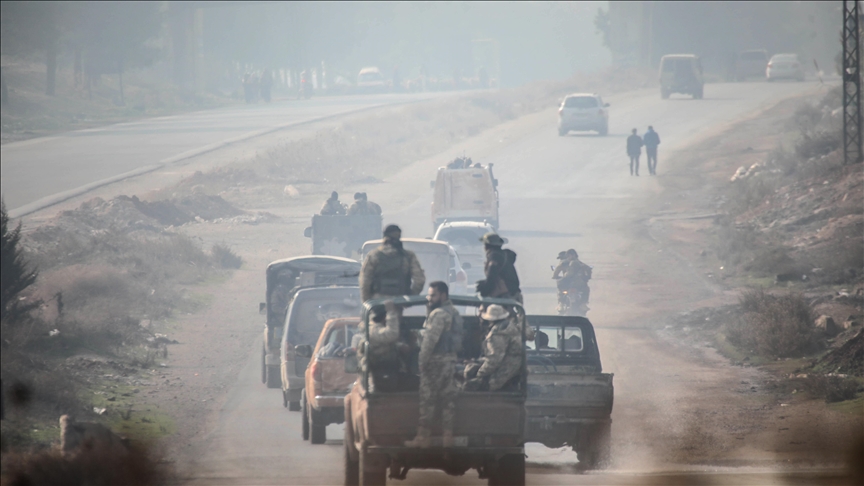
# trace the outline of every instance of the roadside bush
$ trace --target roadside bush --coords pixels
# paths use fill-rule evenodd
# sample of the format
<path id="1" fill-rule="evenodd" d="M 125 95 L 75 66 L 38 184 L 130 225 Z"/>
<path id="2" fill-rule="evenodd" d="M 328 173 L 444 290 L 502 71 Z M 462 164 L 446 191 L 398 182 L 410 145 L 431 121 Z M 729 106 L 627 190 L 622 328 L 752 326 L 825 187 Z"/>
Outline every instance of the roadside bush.
<path id="1" fill-rule="evenodd" d="M 808 350 L 813 346 L 814 328 L 812 324 L 814 319 L 813 313 L 803 295 L 798 293 L 790 293 L 779 295 L 770 294 L 761 289 L 745 291 L 739 299 L 741 314 L 735 323 L 730 326 L 729 340 L 734 344 L 770 357 L 787 357 L 800 354 Z"/>
<path id="2" fill-rule="evenodd" d="M 831 403 L 854 399 L 859 388 L 859 382 L 852 378 L 837 376 L 832 376 L 817 374 L 811 374 L 804 378 L 802 383 L 804 390 L 815 397 L 824 397 L 826 402 Z"/>
<path id="3" fill-rule="evenodd" d="M 7 324 L 17 321 L 42 304 L 37 301 L 23 301 L 18 297 L 37 280 L 37 272 L 31 268 L 24 256 L 20 247 L 21 227 L 20 222 L 14 230 L 9 231 L 9 219 L 4 202 L 0 199 L 0 320 Z"/>
<path id="4" fill-rule="evenodd" d="M 231 269 L 239 269 L 242 265 L 243 261 L 241 257 L 232 251 L 228 246 L 221 244 L 215 244 L 210 251 L 214 261 L 222 268 Z"/>

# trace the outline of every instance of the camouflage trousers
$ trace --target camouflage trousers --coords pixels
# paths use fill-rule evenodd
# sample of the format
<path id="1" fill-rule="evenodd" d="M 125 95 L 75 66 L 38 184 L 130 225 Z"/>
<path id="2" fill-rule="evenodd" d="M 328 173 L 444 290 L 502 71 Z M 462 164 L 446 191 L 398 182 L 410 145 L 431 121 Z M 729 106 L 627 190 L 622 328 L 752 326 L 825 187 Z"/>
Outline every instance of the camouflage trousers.
<path id="1" fill-rule="evenodd" d="M 454 375 L 455 367 L 455 359 L 451 357 L 433 357 L 421 371 L 419 394 L 419 425 L 428 429 L 435 423 L 436 415 L 440 413 L 442 429 L 452 431 L 455 417 L 455 402 L 457 391 Z"/>

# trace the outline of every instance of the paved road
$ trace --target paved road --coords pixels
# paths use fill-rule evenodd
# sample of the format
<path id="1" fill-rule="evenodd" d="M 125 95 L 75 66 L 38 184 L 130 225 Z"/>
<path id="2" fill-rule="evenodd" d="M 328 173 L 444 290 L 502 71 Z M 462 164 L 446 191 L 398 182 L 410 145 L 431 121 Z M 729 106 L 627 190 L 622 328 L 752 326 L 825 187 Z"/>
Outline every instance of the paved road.
<path id="1" fill-rule="evenodd" d="M 571 452 L 550 450 L 529 444 L 529 484 L 807 484 L 813 480 L 805 473 L 782 480 L 773 470 L 707 471 L 661 473 L 669 469 L 647 423 L 672 430 L 685 420 L 687 402 L 704 391 L 705 382 L 735 380 L 734 371 L 707 363 L 695 363 L 655 348 L 643 316 L 648 312 L 661 312 L 711 297 L 715 291 L 676 260 L 643 256 L 658 251 L 647 236 L 638 234 L 638 220 L 646 203 L 661 189 L 643 165 L 640 178 L 630 177 L 623 145 L 630 128 L 654 125 L 663 140 L 660 151 L 659 177 L 674 177 L 663 161 L 695 140 L 783 98 L 817 89 L 812 83 L 709 85 L 701 102 L 682 98 L 662 101 L 655 89 L 609 97 L 611 112 L 610 134 L 606 137 L 582 134 L 558 137 L 553 111 L 524 124 L 524 131 L 496 141 L 471 153 L 475 161 L 492 162 L 500 182 L 502 234 L 510 238 L 510 247 L 517 251 L 527 308 L 533 313 L 554 313 L 555 289 L 549 269 L 558 251 L 570 247 L 577 248 L 583 260 L 595 266 L 590 317 L 597 327 L 605 371 L 616 372 L 616 403 L 613 432 L 619 470 L 596 475 L 542 474 L 539 464 L 575 465 L 576 459 Z M 313 446 L 300 440 L 300 416 L 282 408 L 278 390 L 266 390 L 259 381 L 258 356 L 254 353 L 231 389 L 212 431 L 201 445 L 194 466 L 192 484 L 339 484 L 342 478 L 341 426 L 328 427 L 328 444 Z M 429 167 L 416 165 L 388 179 L 389 186 L 378 186 L 376 200 L 385 208 L 403 207 L 398 212 L 386 211 L 386 221 L 402 224 L 405 236 L 428 237 Z M 455 479 L 436 472 L 411 471 L 405 484 L 481 484 L 473 473 Z"/>
<path id="2" fill-rule="evenodd" d="M 100 183 L 147 171 L 220 146 L 225 143 L 283 126 L 294 125 L 383 105 L 421 100 L 441 94 L 394 94 L 388 95 L 338 97 L 280 101 L 269 104 L 248 105 L 120 124 L 1 145 L 2 167 L 0 171 L 0 191 L 12 216 L 19 216 Z"/>

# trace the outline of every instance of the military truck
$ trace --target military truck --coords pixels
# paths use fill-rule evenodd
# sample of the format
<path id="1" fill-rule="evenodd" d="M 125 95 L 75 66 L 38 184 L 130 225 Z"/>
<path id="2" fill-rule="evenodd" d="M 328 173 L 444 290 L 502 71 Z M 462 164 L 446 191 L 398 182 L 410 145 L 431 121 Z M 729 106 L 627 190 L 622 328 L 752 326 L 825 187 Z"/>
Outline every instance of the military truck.
<path id="1" fill-rule="evenodd" d="M 593 327 L 588 318 L 572 316 L 529 316 L 528 323 L 534 330 L 535 338 L 526 352 L 528 382 L 526 442 L 540 442 L 550 448 L 570 446 L 577 454 L 580 464 L 587 468 L 601 468 L 608 464 L 610 452 L 611 417 L 614 391 L 612 374 L 602 372 L 599 350 Z"/>
<path id="2" fill-rule="evenodd" d="M 305 228 L 304 236 L 312 239 L 312 255 L 330 255 L 358 259 L 360 250 L 364 242 L 381 237 L 382 233 L 382 215 L 314 215 L 311 226 Z"/>
<path id="3" fill-rule="evenodd" d="M 487 223 L 497 230 L 499 226 L 499 205 L 498 182 L 493 173 L 493 163 L 486 166 L 471 163 L 471 159 L 457 158 L 452 164 L 438 169 L 435 181 L 431 181 L 430 185 L 433 190 L 431 212 L 433 234 L 443 222 L 469 221 Z"/>
<path id="4" fill-rule="evenodd" d="M 266 281 L 265 302 L 259 303 L 259 313 L 266 316 L 261 357 L 261 380 L 269 388 L 282 388 L 281 374 L 280 340 L 285 322 L 287 309 L 297 292 L 303 288 L 337 285 L 346 286 L 357 286 L 359 282 L 360 263 L 354 260 L 339 257 L 317 256 L 305 256 L 279 260 L 270 263 L 266 270 Z M 299 408 L 299 397 L 296 408 Z"/>
<path id="5" fill-rule="evenodd" d="M 368 371 L 360 371 L 355 356 L 346 358 L 346 372 L 362 372 L 345 399 L 344 471 L 346 485 L 385 485 L 388 476 L 393 479 L 405 479 L 410 469 L 439 469 L 450 475 L 463 475 L 470 469 L 477 470 L 481 479 L 488 479 L 489 485 L 525 485 L 524 429 L 525 425 L 526 374 L 524 366 L 520 377 L 502 390 L 491 392 L 460 392 L 456 401 L 456 417 L 454 427 L 454 448 L 444 448 L 441 442 L 441 430 L 432 429 L 432 446 L 425 448 L 406 447 L 405 442 L 414 438 L 417 431 L 419 412 L 419 395 L 416 387 L 389 391 L 376 389 Z M 520 321 L 525 320 L 523 308 L 516 301 L 452 295 L 451 300 L 456 307 L 464 306 L 476 309 L 482 305 L 499 304 L 513 310 Z M 463 350 L 469 350 L 462 358 L 478 357 L 481 346 L 472 340 L 483 339 L 483 334 L 471 331 L 480 327 L 477 312 L 469 312 L 464 316 L 465 328 Z M 402 333 L 414 332 L 422 328 L 425 317 L 404 315 L 400 323 Z M 398 307 L 425 306 L 427 300 L 420 295 L 393 299 Z M 371 311 L 383 308 L 384 300 L 371 300 L 364 303 L 363 321 L 367 330 Z M 399 376 L 399 383 L 419 383 Z M 524 345 L 526 328 L 523 324 L 522 331 Z"/>

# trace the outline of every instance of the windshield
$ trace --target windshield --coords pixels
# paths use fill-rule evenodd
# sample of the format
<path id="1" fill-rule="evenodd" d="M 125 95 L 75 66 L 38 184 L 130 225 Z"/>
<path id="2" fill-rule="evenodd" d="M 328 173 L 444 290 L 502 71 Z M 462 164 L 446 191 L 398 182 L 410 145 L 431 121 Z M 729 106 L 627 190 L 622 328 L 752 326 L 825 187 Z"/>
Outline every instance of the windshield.
<path id="1" fill-rule="evenodd" d="M 578 97 L 570 97 L 565 100 L 565 108 L 576 108 L 583 109 L 596 108 L 598 105 L 597 99 L 595 97 L 583 96 Z"/>
<path id="2" fill-rule="evenodd" d="M 359 305 L 359 298 L 355 295 L 353 299 L 345 295 L 337 297 L 310 299 L 295 301 L 292 305 L 288 317 L 288 341 L 294 345 L 305 344 L 314 344 L 317 340 L 326 321 L 333 318 L 357 316 L 360 312 Z"/>
<path id="3" fill-rule="evenodd" d="M 447 242 L 456 247 L 475 247 L 482 248 L 482 244 L 480 240 L 486 232 L 492 231 L 482 227 L 456 227 L 454 228 L 442 228 L 437 237 L 438 240 Z"/>
<path id="4" fill-rule="evenodd" d="M 560 352 L 581 352 L 583 349 L 583 340 L 582 329 L 578 327 L 541 327 L 535 328 L 535 341 L 527 343 L 527 349 L 535 351 Z"/>

